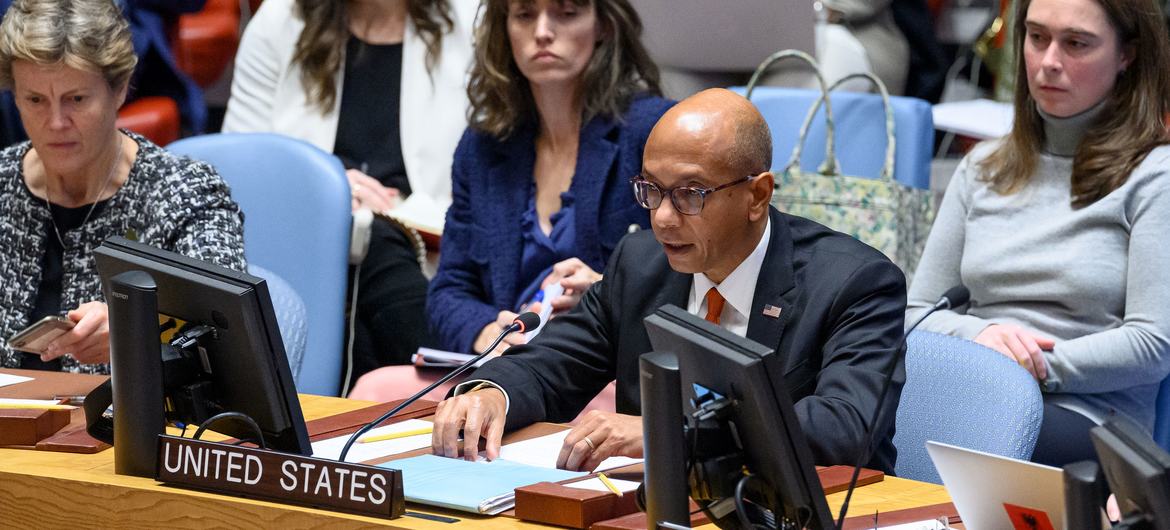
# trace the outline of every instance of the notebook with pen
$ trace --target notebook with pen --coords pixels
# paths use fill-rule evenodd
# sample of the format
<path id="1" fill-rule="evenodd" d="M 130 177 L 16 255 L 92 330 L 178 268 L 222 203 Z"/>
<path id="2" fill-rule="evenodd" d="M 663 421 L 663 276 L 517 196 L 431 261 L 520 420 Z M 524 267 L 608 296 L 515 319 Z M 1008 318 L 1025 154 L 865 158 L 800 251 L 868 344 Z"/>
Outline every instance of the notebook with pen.
<path id="1" fill-rule="evenodd" d="M 403 470 L 404 495 L 408 501 L 477 513 L 494 515 L 512 508 L 515 501 L 514 488 L 544 482 L 559 482 L 584 476 L 588 473 L 561 470 L 556 468 L 556 461 L 568 429 L 501 446 L 499 458 L 491 462 L 482 459 L 476 462 L 428 455 L 389 461 L 380 466 Z M 611 457 L 600 463 L 596 471 L 604 471 L 639 463 L 642 459 Z"/>

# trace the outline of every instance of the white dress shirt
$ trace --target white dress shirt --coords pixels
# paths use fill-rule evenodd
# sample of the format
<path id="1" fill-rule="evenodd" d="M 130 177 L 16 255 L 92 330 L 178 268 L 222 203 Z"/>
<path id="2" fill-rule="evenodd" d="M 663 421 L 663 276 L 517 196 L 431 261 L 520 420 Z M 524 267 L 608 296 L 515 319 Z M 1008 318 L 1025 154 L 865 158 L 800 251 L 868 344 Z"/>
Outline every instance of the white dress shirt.
<path id="1" fill-rule="evenodd" d="M 706 293 L 714 286 L 726 301 L 719 318 L 721 327 L 738 335 L 746 337 L 750 314 L 758 278 L 766 253 L 770 236 L 770 218 L 761 237 L 752 253 L 743 261 L 718 285 L 703 273 L 694 273 L 687 309 L 689 313 L 703 317 L 707 314 Z"/>

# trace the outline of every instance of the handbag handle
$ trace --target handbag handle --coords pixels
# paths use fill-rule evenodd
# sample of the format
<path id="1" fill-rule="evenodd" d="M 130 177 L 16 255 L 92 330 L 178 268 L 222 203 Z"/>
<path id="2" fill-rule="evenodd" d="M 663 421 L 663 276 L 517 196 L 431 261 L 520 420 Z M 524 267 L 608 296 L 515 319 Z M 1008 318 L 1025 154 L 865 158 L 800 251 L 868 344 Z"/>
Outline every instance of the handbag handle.
<path id="1" fill-rule="evenodd" d="M 896 148 L 895 137 L 895 118 L 887 88 L 882 81 L 870 72 L 857 72 L 845 76 L 833 83 L 822 99 L 815 102 L 810 109 L 800 130 L 800 139 L 795 148 L 792 160 L 788 169 L 792 169 L 793 162 L 798 163 L 804 140 L 822 100 L 826 102 L 826 109 L 829 98 L 828 93 L 847 81 L 860 78 L 868 79 L 877 88 L 882 101 L 886 119 L 886 129 L 887 143 L 884 162 L 879 178 L 887 183 L 893 181 Z M 832 116 L 826 111 L 827 128 L 827 135 L 831 135 L 833 130 Z"/>
<path id="2" fill-rule="evenodd" d="M 745 98 L 750 99 L 753 91 L 763 74 L 775 63 L 785 59 L 798 59 L 810 65 L 817 80 L 823 96 L 817 103 L 819 107 L 820 100 L 825 102 L 826 120 L 826 152 L 824 160 L 818 170 L 821 174 L 832 175 L 838 174 L 839 165 L 835 157 L 834 142 L 834 123 L 832 117 L 831 104 L 828 95 L 830 89 L 824 79 L 817 62 L 813 57 L 803 51 L 792 49 L 787 49 L 776 52 L 764 60 L 756 69 L 749 81 L 745 91 Z M 806 131 L 803 131 L 797 141 L 796 147 L 785 169 L 787 171 L 799 166 L 799 158 Z"/>

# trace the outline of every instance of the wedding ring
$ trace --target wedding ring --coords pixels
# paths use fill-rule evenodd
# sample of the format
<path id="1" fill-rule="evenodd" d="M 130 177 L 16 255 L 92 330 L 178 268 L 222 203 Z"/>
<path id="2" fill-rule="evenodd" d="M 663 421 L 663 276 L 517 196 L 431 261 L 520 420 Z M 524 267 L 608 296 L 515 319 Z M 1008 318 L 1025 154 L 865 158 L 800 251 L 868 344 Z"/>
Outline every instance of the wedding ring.
<path id="1" fill-rule="evenodd" d="M 591 452 L 595 452 L 596 451 L 596 447 L 593 441 L 588 437 L 584 437 L 583 440 L 589 447 Z"/>

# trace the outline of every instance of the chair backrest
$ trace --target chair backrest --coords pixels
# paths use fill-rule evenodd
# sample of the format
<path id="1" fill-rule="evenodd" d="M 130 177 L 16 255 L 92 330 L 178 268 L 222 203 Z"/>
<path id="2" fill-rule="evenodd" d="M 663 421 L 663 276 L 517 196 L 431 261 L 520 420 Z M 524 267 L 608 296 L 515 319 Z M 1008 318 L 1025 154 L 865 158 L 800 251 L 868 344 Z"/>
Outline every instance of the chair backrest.
<path id="1" fill-rule="evenodd" d="M 249 264 L 248 269 L 249 274 L 262 278 L 266 281 L 287 359 L 294 382 L 300 376 L 307 336 L 307 310 L 296 290 L 278 275 L 257 265 Z"/>
<path id="2" fill-rule="evenodd" d="M 1157 398 L 1154 437 L 1155 441 L 1164 449 L 1170 452 L 1170 376 L 1162 381 Z"/>
<path id="3" fill-rule="evenodd" d="M 876 178 L 880 173 L 885 157 L 886 120 L 880 95 L 836 90 L 830 95 L 836 126 L 836 154 L 846 175 Z M 889 99 L 894 111 L 896 148 L 894 170 L 894 179 L 906 185 L 929 190 L 933 139 L 933 121 L 930 104 L 922 99 L 894 96 Z M 751 98 L 769 125 L 773 142 L 773 170 L 783 170 L 798 140 L 800 125 L 821 93 L 816 90 L 781 87 L 755 87 Z M 802 154 L 801 167 L 813 173 L 823 160 L 825 151 L 825 130 L 823 106 L 814 119 Z M 733 87 L 734 91 L 743 95 L 744 87 Z"/>
<path id="4" fill-rule="evenodd" d="M 925 448 L 925 441 L 932 440 L 1021 460 L 1029 459 L 1035 446 L 1043 413 L 1043 401 L 1038 385 L 1028 372 L 1003 355 L 971 341 L 930 332 L 914 331 L 909 338 L 906 359 L 906 380 L 897 412 L 894 442 L 898 452 L 895 472 L 900 477 L 942 484 Z"/>
<path id="5" fill-rule="evenodd" d="M 168 150 L 212 164 L 229 185 L 245 216 L 245 255 L 249 262 L 274 272 L 293 286 L 307 308 L 307 335 L 302 371 L 296 381 L 298 392 L 334 396 L 339 395 L 342 363 L 345 297 L 351 220 L 349 188 L 344 169 L 335 157 L 305 142 L 274 134 L 260 133 L 227 133 L 192 137 L 169 144 Z"/>

